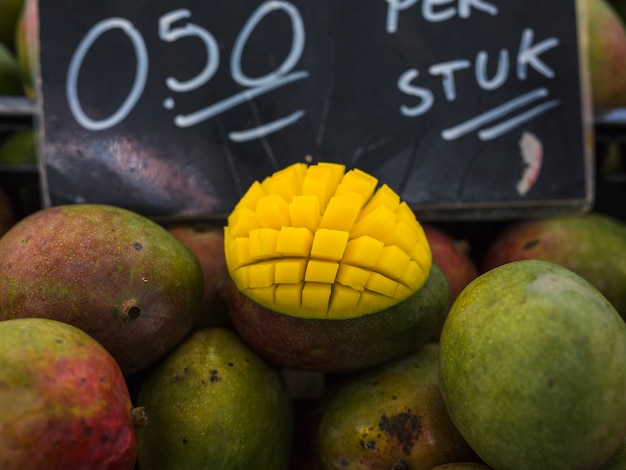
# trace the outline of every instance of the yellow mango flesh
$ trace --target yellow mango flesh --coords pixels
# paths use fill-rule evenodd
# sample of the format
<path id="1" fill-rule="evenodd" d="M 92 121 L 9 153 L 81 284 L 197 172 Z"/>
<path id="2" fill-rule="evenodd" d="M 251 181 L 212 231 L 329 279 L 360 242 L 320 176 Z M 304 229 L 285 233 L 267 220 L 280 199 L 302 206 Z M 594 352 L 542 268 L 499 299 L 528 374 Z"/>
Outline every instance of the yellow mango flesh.
<path id="1" fill-rule="evenodd" d="M 388 185 L 379 186 L 376 178 L 358 169 L 346 171 L 344 165 L 325 162 L 310 166 L 296 162 L 261 181 L 253 183 L 228 218 L 224 237 L 227 268 L 239 290 L 264 307 L 297 317 L 347 319 L 381 311 L 404 300 L 421 288 L 427 279 L 432 263 L 432 255 L 424 232 L 413 212 Z"/>

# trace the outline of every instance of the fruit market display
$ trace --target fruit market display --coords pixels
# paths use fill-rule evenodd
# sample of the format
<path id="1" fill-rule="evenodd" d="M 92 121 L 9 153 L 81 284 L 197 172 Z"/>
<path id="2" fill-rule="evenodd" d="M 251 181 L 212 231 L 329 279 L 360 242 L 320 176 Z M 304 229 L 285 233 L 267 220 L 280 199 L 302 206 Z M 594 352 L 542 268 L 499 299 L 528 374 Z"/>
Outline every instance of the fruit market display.
<path id="1" fill-rule="evenodd" d="M 289 165 L 250 185 L 226 220 L 159 222 L 120 207 L 84 203 L 23 211 L 23 195 L 0 188 L 0 469 L 164 469 L 332 470 L 337 469 L 434 470 L 622 470 L 626 469 L 626 215 L 624 211 L 624 179 L 617 178 L 618 192 L 610 193 L 602 166 L 595 175 L 599 198 L 591 211 L 523 220 L 422 222 L 393 189 L 361 170 L 329 162 Z M 589 36 L 588 58 L 594 106 L 599 109 L 626 107 L 626 4 L 621 0 L 579 0 L 586 5 Z M 0 0 L 0 96 L 33 96 L 26 54 L 32 52 L 33 18 L 24 14 L 34 1 Z M 33 132 L 25 129 L 0 132 L 0 169 L 36 164 Z M 626 175 L 626 129 L 612 146 L 612 174 Z"/>

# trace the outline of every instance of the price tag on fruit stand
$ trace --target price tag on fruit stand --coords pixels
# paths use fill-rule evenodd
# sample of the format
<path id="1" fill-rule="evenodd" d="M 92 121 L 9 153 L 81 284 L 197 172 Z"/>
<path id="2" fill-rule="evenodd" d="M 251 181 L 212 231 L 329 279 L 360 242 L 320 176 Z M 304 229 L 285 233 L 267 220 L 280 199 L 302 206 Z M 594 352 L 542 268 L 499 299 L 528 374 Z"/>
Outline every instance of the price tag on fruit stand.
<path id="1" fill-rule="evenodd" d="M 330 161 L 366 171 L 393 188 L 424 219 L 519 217 L 587 209 L 592 201 L 589 103 L 581 50 L 581 14 L 572 0 L 510 2 L 499 0 L 296 0 L 286 1 L 216 0 L 211 2 L 160 0 L 89 2 L 74 0 L 40 0 L 40 101 L 46 204 L 97 202 L 123 206 L 152 217 L 222 217 L 230 212 L 249 185 L 292 163 Z"/>

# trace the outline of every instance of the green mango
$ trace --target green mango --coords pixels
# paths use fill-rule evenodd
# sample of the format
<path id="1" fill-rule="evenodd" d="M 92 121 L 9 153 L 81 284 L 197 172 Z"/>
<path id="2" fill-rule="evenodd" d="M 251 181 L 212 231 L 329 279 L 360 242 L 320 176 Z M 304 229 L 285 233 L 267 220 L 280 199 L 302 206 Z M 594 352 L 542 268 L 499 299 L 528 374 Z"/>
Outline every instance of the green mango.
<path id="1" fill-rule="evenodd" d="M 538 260 L 524 260 L 509 263 L 482 274 L 465 288 L 454 303 L 444 324 L 440 339 L 439 374 L 441 392 L 449 414 L 457 429 L 486 464 L 495 469 L 548 469 L 555 470 L 598 469 L 614 455 L 626 435 L 626 324 L 613 307 L 590 283 L 570 270 L 550 262 Z"/>
<path id="2" fill-rule="evenodd" d="M 26 0 L 0 0 L 0 41 L 10 49 L 14 49 L 14 43 L 15 33 L 19 16 Z"/>
<path id="3" fill-rule="evenodd" d="M 14 53 L 4 44 L 0 42 L 0 96 L 4 95 L 11 96 L 23 96 L 25 93 L 22 83 L 21 74 L 17 59 Z"/>
<path id="4" fill-rule="evenodd" d="M 291 401 L 278 372 L 248 348 L 234 332 L 224 328 L 216 327 L 197 331 L 180 345 L 149 373 L 140 387 L 138 400 L 145 408 L 150 418 L 149 425 L 138 430 L 138 464 L 141 470 L 248 470 L 252 469 L 283 470 L 289 468 L 293 423 Z"/>
<path id="5" fill-rule="evenodd" d="M 13 132 L 4 139 L 0 145 L 0 164 L 5 165 L 35 165 L 37 162 L 36 147 L 36 135 L 34 130 L 22 130 Z"/>

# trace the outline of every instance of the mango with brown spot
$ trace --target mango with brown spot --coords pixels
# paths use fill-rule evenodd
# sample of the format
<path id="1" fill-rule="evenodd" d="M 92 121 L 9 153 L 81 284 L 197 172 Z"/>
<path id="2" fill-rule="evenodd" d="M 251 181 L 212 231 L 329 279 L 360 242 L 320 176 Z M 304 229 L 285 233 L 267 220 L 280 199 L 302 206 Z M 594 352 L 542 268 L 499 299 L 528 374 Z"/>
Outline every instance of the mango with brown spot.
<path id="1" fill-rule="evenodd" d="M 439 347 L 437 343 L 427 343 L 418 350 L 382 365 L 345 377 L 339 387 L 329 395 L 329 402 L 322 416 L 319 432 L 321 458 L 327 470 L 342 469 L 429 470 L 436 465 L 459 461 L 478 461 L 478 458 L 456 429 L 446 411 L 440 392 L 437 375 L 438 367 Z"/>
<path id="2" fill-rule="evenodd" d="M 293 424 L 291 401 L 277 371 L 248 348 L 235 333 L 225 328 L 216 327 L 196 331 L 172 352 L 148 374 L 140 389 L 138 401 L 150 412 L 150 425 L 138 430 L 138 465 L 142 470 L 255 469 L 287 470 L 290 458 Z"/>

